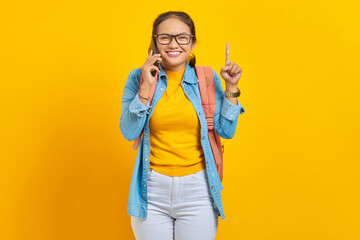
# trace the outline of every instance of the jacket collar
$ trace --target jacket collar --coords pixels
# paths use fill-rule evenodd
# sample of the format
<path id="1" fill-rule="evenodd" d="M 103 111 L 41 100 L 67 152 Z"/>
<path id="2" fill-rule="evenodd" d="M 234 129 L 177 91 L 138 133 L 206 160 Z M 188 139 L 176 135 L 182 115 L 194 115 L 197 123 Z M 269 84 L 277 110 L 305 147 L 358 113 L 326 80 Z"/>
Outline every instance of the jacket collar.
<path id="1" fill-rule="evenodd" d="M 191 67 L 187 61 L 186 62 L 186 68 L 183 77 L 182 81 L 184 81 L 188 83 L 198 83 L 198 80 L 196 74 L 195 68 Z M 166 83 L 168 78 L 164 69 L 160 63 L 160 68 L 159 79 L 163 79 Z"/>

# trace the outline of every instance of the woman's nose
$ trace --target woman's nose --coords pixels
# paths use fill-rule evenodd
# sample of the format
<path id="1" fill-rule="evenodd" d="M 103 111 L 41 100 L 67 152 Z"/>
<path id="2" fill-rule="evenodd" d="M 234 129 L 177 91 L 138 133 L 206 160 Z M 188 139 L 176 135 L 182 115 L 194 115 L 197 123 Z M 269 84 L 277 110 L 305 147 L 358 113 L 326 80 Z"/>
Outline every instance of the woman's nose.
<path id="1" fill-rule="evenodd" d="M 173 47 L 171 48 L 176 47 L 178 46 L 178 45 L 176 41 L 175 37 L 172 37 L 170 44 L 169 42 L 169 47 Z"/>

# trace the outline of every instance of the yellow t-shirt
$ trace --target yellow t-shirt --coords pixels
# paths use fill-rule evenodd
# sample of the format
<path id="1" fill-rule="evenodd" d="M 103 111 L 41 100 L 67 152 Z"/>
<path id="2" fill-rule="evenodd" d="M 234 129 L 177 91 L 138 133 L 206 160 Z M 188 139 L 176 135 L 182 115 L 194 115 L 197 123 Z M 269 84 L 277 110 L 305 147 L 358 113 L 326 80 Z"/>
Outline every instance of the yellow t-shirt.
<path id="1" fill-rule="evenodd" d="M 200 140 L 200 123 L 195 110 L 192 104 L 185 94 L 180 84 L 182 80 L 185 69 L 178 71 L 165 71 L 168 77 L 168 85 L 163 95 L 157 104 L 149 121 L 151 150 L 150 153 L 150 168 L 160 173 L 170 176 L 182 176 L 195 173 L 206 168 L 204 155 Z"/>

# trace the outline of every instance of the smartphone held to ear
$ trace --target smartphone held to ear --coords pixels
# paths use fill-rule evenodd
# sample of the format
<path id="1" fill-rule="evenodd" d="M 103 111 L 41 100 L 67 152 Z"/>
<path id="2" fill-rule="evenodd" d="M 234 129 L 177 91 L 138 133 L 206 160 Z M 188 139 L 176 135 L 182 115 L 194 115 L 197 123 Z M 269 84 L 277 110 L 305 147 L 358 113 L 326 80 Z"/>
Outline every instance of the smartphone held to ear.
<path id="1" fill-rule="evenodd" d="M 156 46 L 155 39 L 153 39 L 152 42 L 153 54 L 158 54 L 158 51 Z M 160 61 L 158 60 L 153 64 L 160 69 Z M 156 70 L 152 70 L 151 73 L 154 78 L 155 76 L 157 71 Z"/>

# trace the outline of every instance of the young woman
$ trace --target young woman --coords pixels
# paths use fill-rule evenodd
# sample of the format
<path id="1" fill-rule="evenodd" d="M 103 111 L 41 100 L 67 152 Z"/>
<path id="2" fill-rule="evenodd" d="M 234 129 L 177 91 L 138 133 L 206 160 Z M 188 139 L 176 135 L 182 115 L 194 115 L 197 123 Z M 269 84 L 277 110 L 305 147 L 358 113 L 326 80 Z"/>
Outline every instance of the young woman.
<path id="1" fill-rule="evenodd" d="M 159 15 L 153 23 L 152 40 L 155 45 L 151 44 L 149 49 L 150 53 L 142 67 L 131 71 L 129 75 L 123 91 L 120 128 L 123 135 L 128 141 L 136 140 L 144 129 L 140 144 L 131 180 L 128 204 L 128 213 L 131 217 L 131 223 L 134 234 L 137 240 L 168 240 L 172 239 L 181 240 L 206 240 L 215 239 L 218 225 L 218 216 L 225 219 L 220 192 L 223 187 L 216 168 L 209 141 L 207 125 L 204 112 L 201 103 L 197 76 L 194 68 L 195 64 L 195 56 L 190 54 L 196 44 L 195 26 L 189 15 L 183 12 L 170 11 Z M 242 71 L 240 67 L 230 60 L 229 44 L 227 44 L 225 66 L 221 68 L 220 75 L 224 79 L 227 92 L 233 97 L 226 97 L 218 74 L 213 70 L 215 85 L 217 106 L 214 118 L 214 128 L 217 134 L 226 139 L 232 138 L 235 133 L 239 114 L 244 114 L 244 109 L 240 104 L 236 96 L 239 91 L 238 84 Z M 156 89 L 150 106 L 149 97 L 150 87 L 156 83 Z M 157 71 L 157 78 L 153 76 L 152 71 Z M 156 61 L 161 61 L 161 65 L 155 66 Z M 140 85 L 141 74 L 144 82 Z M 152 51 L 155 46 L 158 53 Z"/>

